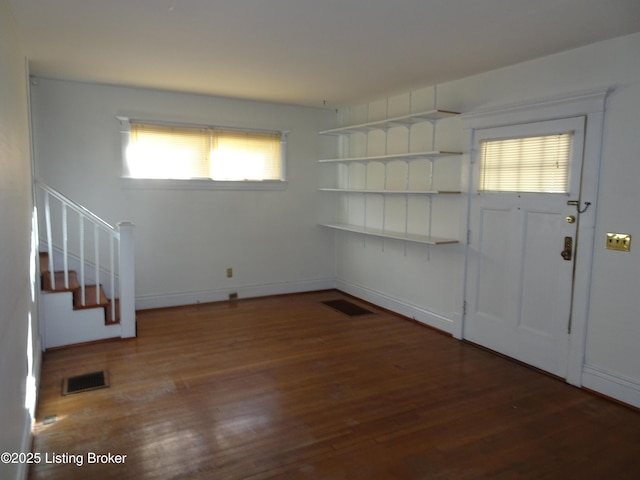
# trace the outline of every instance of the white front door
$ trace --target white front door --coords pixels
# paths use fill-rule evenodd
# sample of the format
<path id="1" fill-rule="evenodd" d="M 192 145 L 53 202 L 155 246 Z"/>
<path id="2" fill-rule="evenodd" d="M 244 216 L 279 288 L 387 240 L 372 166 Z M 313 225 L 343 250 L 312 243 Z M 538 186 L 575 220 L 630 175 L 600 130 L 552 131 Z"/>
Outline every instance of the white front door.
<path id="1" fill-rule="evenodd" d="M 564 378 L 567 374 L 575 257 L 578 240 L 576 236 L 579 217 L 576 206 L 567 202 L 579 200 L 585 124 L 584 116 L 532 124 L 474 130 L 474 154 L 472 160 L 472 186 L 470 200 L 470 235 L 466 287 L 466 316 L 463 335 L 468 340 Z M 573 131 L 568 186 L 565 193 L 535 193 L 524 191 L 484 191 L 479 187 L 480 169 L 480 142 L 493 139 L 537 136 Z"/>

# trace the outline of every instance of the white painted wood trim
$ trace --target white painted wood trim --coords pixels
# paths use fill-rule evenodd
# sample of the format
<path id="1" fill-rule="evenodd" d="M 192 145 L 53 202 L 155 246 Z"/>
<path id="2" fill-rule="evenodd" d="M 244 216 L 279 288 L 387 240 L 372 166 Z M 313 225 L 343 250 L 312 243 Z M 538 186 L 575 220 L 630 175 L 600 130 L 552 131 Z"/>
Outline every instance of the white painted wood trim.
<path id="1" fill-rule="evenodd" d="M 428 310 L 421 307 L 383 293 L 358 284 L 342 280 L 337 280 L 336 285 L 337 289 L 378 306 L 412 319 L 424 324 L 442 331 L 446 333 L 452 334 L 454 322 L 453 320 L 442 315 Z"/>
<path id="2" fill-rule="evenodd" d="M 287 282 L 279 282 L 264 284 L 242 285 L 206 290 L 143 295 L 136 297 L 136 309 L 140 310 L 215 302 L 228 300 L 230 293 L 237 293 L 240 300 L 265 296 L 326 290 L 335 288 L 335 279 L 333 277 Z"/>
<path id="3" fill-rule="evenodd" d="M 590 389 L 633 406 L 640 408 L 640 385 L 632 380 L 590 365 L 585 365 L 582 378 L 583 387 Z"/>
<path id="4" fill-rule="evenodd" d="M 43 336 L 45 349 L 105 339 L 122 337 L 120 324 L 105 325 L 104 308 L 94 308 L 73 310 L 72 292 L 41 292 L 39 304 L 43 310 L 44 328 Z"/>
<path id="5" fill-rule="evenodd" d="M 578 233 L 580 241 L 580 247 L 576 253 L 575 291 L 572 312 L 572 331 L 570 337 L 567 382 L 576 386 L 583 386 L 583 378 L 589 309 L 598 188 L 606 101 L 613 89 L 609 88 L 547 98 L 532 102 L 517 103 L 489 109 L 466 113 L 461 115 L 467 149 L 470 153 L 465 171 L 470 171 L 470 164 L 473 160 L 474 131 L 478 129 L 578 116 L 587 116 L 581 188 L 581 204 L 585 201 L 591 202 L 591 208 L 581 216 Z M 460 317 L 460 323 L 455 323 L 453 327 L 454 335 L 464 338 L 464 317 Z M 462 187 L 470 203 L 470 177 Z"/>
<path id="6" fill-rule="evenodd" d="M 607 98 L 614 88 L 590 91 L 569 95 L 544 98 L 537 101 L 511 104 L 494 108 L 461 114 L 464 129 L 474 129 L 494 127 L 519 123 L 526 123 L 551 119 L 584 115 L 597 112 L 604 112 Z"/>
<path id="7" fill-rule="evenodd" d="M 123 338 L 136 337 L 135 291 L 135 244 L 134 233 L 135 227 L 133 223 L 127 222 L 120 222 L 118 225 L 120 236 L 119 269 L 120 299 L 120 316 L 121 334 Z"/>

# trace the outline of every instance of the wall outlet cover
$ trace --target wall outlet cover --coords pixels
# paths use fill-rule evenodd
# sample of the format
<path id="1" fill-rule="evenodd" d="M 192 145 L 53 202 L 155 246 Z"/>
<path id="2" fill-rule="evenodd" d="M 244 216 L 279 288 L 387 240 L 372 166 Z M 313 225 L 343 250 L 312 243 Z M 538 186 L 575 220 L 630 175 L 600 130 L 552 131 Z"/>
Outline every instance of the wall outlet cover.
<path id="1" fill-rule="evenodd" d="M 631 243 L 631 234 L 613 233 L 607 233 L 606 242 L 606 248 L 612 250 L 629 252 Z"/>

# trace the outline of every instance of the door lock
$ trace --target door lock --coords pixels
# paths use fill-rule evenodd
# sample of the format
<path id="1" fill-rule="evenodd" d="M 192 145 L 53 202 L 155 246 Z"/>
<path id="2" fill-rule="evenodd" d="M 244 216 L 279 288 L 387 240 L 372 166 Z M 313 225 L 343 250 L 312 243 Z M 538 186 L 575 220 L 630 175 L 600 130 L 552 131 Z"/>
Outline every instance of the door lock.
<path id="1" fill-rule="evenodd" d="M 569 261 L 572 259 L 573 241 L 572 237 L 565 237 L 564 240 L 564 249 L 561 253 L 562 258 L 567 261 Z"/>
<path id="2" fill-rule="evenodd" d="M 576 222 L 576 217 L 573 215 L 568 215 L 570 216 L 566 216 L 565 221 L 570 224 L 572 224 Z"/>

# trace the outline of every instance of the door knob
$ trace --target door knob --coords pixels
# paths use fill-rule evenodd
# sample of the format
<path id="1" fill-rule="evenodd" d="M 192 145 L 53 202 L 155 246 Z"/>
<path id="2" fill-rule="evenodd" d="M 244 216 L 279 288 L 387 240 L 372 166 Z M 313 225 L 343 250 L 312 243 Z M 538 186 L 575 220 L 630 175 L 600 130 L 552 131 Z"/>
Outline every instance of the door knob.
<path id="1" fill-rule="evenodd" d="M 564 240 L 564 249 L 561 253 L 562 258 L 567 261 L 570 261 L 572 258 L 572 245 L 573 241 L 572 237 L 565 237 Z"/>
<path id="2" fill-rule="evenodd" d="M 565 218 L 565 219 L 567 223 L 571 224 L 575 223 L 576 219 L 576 217 L 572 215 L 570 215 Z"/>

